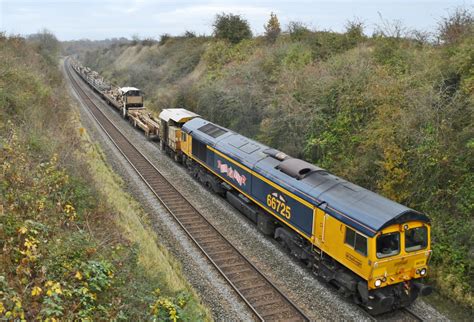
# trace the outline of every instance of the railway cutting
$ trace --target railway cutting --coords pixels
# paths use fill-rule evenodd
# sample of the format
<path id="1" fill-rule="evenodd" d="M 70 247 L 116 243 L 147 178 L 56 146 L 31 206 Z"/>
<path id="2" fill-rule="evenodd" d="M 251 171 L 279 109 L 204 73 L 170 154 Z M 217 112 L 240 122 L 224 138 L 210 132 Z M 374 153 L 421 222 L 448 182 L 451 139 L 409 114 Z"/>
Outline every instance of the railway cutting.
<path id="1" fill-rule="evenodd" d="M 170 213 L 185 232 L 247 305 L 257 318 L 263 321 L 281 320 L 296 321 L 309 321 L 308 317 L 241 253 L 209 222 L 193 206 L 158 170 L 126 137 L 100 109 L 83 89 L 81 83 L 73 75 L 73 71 L 67 59 L 65 60 L 66 70 L 75 91 L 90 111 L 99 125 L 145 183 Z"/>

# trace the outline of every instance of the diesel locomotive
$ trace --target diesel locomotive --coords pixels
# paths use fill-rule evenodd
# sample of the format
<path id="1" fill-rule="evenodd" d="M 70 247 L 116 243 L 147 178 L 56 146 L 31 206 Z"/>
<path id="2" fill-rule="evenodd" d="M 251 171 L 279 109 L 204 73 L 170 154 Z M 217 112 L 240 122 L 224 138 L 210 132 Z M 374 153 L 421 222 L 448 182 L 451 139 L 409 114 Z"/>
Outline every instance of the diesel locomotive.
<path id="1" fill-rule="evenodd" d="M 423 278 L 427 276 L 429 260 L 431 256 L 430 233 L 430 220 L 426 215 L 409 208 L 347 181 L 303 160 L 295 158 L 204 119 L 194 113 L 184 109 L 163 109 L 157 120 L 160 148 L 185 166 L 193 176 L 209 189 L 224 197 L 258 227 L 263 234 L 274 238 L 295 257 L 303 262 L 318 276 L 335 286 L 343 295 L 352 299 L 374 315 L 408 306 L 420 295 L 429 295 L 433 289 L 423 283 Z M 82 69 L 74 68 L 80 74 Z"/>

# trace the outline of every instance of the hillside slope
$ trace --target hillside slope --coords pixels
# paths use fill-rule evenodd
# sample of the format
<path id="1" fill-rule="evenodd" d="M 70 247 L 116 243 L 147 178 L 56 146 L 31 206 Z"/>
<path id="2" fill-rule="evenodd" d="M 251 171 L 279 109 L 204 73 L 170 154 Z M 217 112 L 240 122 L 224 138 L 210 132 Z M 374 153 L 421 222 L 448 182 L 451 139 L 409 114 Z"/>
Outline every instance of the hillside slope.
<path id="1" fill-rule="evenodd" d="M 207 310 L 200 303 L 199 298 L 180 273 L 179 266 L 159 243 L 140 204 L 123 190 L 123 184 L 106 163 L 103 153 L 87 134 L 70 102 L 58 67 L 57 42 L 51 34 L 38 35 L 38 41 L 30 41 L 17 37 L 6 37 L 0 33 L 0 316 L 0 320 L 43 320 L 47 321 L 68 320 L 174 320 L 178 317 L 190 320 L 205 320 L 210 318 Z"/>
<path id="2" fill-rule="evenodd" d="M 431 280 L 442 294 L 472 308 L 474 304 L 474 245 L 472 232 L 474 228 L 474 128 L 474 41 L 472 22 L 466 33 L 443 45 L 434 45 L 421 40 L 386 36 L 382 33 L 369 38 L 353 30 L 346 33 L 300 31 L 280 36 L 275 44 L 269 44 L 262 38 L 245 40 L 236 45 L 206 37 L 174 37 L 161 44 L 154 43 L 114 46 L 81 56 L 84 63 L 120 85 L 132 85 L 144 89 L 148 107 L 158 111 L 164 108 L 182 107 L 195 111 L 204 117 L 297 157 L 302 157 L 347 179 L 428 214 L 433 220 L 433 250 Z"/>

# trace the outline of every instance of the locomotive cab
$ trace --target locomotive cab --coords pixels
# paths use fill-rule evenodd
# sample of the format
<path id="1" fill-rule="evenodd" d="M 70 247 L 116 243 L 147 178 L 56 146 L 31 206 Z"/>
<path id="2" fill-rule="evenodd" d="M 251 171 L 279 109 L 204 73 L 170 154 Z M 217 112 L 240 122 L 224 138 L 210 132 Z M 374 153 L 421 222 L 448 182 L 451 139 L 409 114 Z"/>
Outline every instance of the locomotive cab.
<path id="1" fill-rule="evenodd" d="M 163 109 L 159 116 L 161 122 L 160 127 L 161 149 L 165 151 L 177 161 L 181 161 L 183 153 L 181 143 L 186 140 L 186 134 L 182 132 L 182 126 L 188 121 L 200 115 L 181 108 L 176 108 L 174 109 Z"/>
<path id="2" fill-rule="evenodd" d="M 122 109 L 123 117 L 127 117 L 127 111 L 130 109 L 143 109 L 144 105 L 143 101 L 144 101 L 142 92 L 137 88 L 133 87 L 122 87 L 119 91 L 123 106 Z"/>
<path id="3" fill-rule="evenodd" d="M 430 295 L 432 288 L 421 283 L 420 280 L 428 274 L 428 263 L 431 255 L 430 242 L 430 224 L 420 221 L 411 221 L 403 223 L 390 225 L 377 233 L 369 242 L 370 256 L 372 264 L 372 271 L 367 282 L 367 294 L 360 290 L 359 291 L 364 299 L 366 294 L 367 308 L 377 315 L 377 311 L 386 312 L 387 308 L 394 309 L 408 305 L 414 301 L 418 295 Z"/>
<path id="4" fill-rule="evenodd" d="M 124 103 L 126 108 L 131 107 L 143 107 L 143 95 L 141 91 L 137 88 L 133 87 L 124 87 L 120 89 L 124 99 Z"/>

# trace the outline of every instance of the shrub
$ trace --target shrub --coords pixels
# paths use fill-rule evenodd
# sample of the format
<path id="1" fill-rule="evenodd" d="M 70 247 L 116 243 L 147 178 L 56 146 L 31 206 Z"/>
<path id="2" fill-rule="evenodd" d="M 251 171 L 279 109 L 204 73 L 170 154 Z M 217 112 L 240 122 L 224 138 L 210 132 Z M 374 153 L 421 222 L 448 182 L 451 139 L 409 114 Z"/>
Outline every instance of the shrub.
<path id="1" fill-rule="evenodd" d="M 447 17 L 443 18 L 438 24 L 439 37 L 444 43 L 448 44 L 452 44 L 457 42 L 461 39 L 468 35 L 472 35 L 474 32 L 474 17 L 472 13 L 467 9 L 463 8 L 457 8 L 452 14 Z"/>
<path id="2" fill-rule="evenodd" d="M 217 15 L 213 24 L 214 32 L 214 36 L 219 39 L 224 39 L 234 44 L 238 43 L 244 39 L 248 39 L 252 37 L 252 33 L 250 29 L 249 23 L 243 18 L 239 15 L 229 14 L 222 13 Z"/>
<path id="3" fill-rule="evenodd" d="M 183 35 L 184 38 L 194 38 L 196 37 L 196 33 L 192 31 L 187 30 Z"/>
<path id="4" fill-rule="evenodd" d="M 364 23 L 360 21 L 356 20 L 352 20 L 354 21 L 348 21 L 345 26 L 346 30 L 345 34 L 347 38 L 351 45 L 354 45 L 360 42 L 365 39 L 364 30 Z"/>
<path id="5" fill-rule="evenodd" d="M 152 38 L 146 38 L 142 40 L 141 43 L 142 46 L 152 46 L 158 42 Z"/>
<path id="6" fill-rule="evenodd" d="M 287 53 L 282 62 L 285 67 L 294 68 L 298 69 L 303 67 L 308 64 L 312 61 L 312 55 L 311 51 L 305 46 L 299 43 L 296 43 L 290 47 Z"/>
<path id="7" fill-rule="evenodd" d="M 295 21 L 293 21 L 288 24 L 287 30 L 290 35 L 292 40 L 297 41 L 301 41 L 303 40 L 310 35 L 311 32 L 308 27 L 304 23 Z"/>
<path id="8" fill-rule="evenodd" d="M 172 38 L 170 34 L 166 33 L 161 35 L 160 36 L 159 44 L 162 45 L 163 45 Z"/>
<path id="9" fill-rule="evenodd" d="M 223 41 L 217 41 L 210 44 L 207 48 L 204 54 L 204 59 L 207 63 L 208 70 L 212 73 L 209 78 L 212 78 L 218 76 L 223 66 L 233 61 L 241 63 L 247 59 L 253 51 L 254 47 L 254 43 L 253 40 L 244 40 L 238 44 L 233 46 L 227 42 Z"/>

